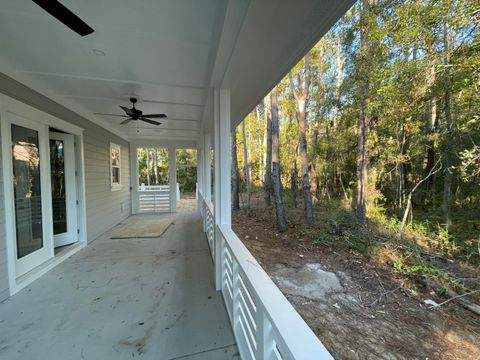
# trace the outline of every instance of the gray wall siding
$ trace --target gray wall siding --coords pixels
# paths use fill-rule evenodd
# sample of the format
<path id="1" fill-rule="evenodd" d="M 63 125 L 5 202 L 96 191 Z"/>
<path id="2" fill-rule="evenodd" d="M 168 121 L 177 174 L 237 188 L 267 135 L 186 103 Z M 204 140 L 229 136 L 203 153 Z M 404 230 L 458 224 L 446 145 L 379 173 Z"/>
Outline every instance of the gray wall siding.
<path id="1" fill-rule="evenodd" d="M 33 90 L 0 73 L 0 93 L 4 94 L 56 117 L 76 125 L 84 129 L 84 154 L 87 226 L 87 234 L 89 242 L 93 240 L 116 224 L 120 222 L 131 214 L 130 178 L 129 171 L 129 143 L 121 138 Z M 0 163 L 0 301 L 8 296 L 7 257 L 5 248 L 6 244 L 4 220 L 5 220 L 1 162 Z M 121 146 L 122 189 L 117 191 L 110 191 L 110 141 Z"/>
<path id="2" fill-rule="evenodd" d="M 106 139 L 103 135 L 90 132 L 85 132 L 84 137 L 84 150 L 85 172 L 87 215 L 87 226 L 88 240 L 91 241 L 126 217 L 131 214 L 131 206 L 129 168 L 129 147 L 124 142 L 114 141 L 114 139 Z M 117 191 L 110 191 L 110 141 L 121 146 L 121 177 L 122 189 Z M 122 203 L 124 208 L 122 212 Z"/>

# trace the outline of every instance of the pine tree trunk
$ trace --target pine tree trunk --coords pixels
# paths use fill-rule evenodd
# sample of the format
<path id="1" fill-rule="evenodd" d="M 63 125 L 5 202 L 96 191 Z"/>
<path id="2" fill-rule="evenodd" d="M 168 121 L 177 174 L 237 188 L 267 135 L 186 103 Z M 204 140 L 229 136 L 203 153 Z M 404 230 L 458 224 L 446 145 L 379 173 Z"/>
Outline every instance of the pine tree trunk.
<path id="1" fill-rule="evenodd" d="M 297 164 L 298 146 L 295 152 L 294 164 L 293 169 L 291 175 L 291 191 L 294 205 L 295 209 L 297 207 L 298 187 L 298 171 Z"/>
<path id="2" fill-rule="evenodd" d="M 304 209 L 305 223 L 309 225 L 313 222 L 313 212 L 312 199 L 308 169 L 307 143 L 306 136 L 306 106 L 310 84 L 310 58 L 308 53 L 305 57 L 305 63 L 303 79 L 301 82 L 299 79 L 299 88 L 297 92 L 290 72 L 289 77 L 291 86 L 296 102 L 296 109 L 298 125 L 299 147 L 301 162 L 301 172 L 302 190 L 304 202 Z"/>
<path id="3" fill-rule="evenodd" d="M 272 177 L 274 194 L 276 215 L 276 226 L 278 231 L 285 231 L 287 227 L 281 192 L 281 178 L 280 155 L 279 132 L 278 106 L 277 101 L 276 88 L 274 88 L 270 94 L 271 100 L 271 117 L 272 125 L 271 123 L 272 143 Z"/>
<path id="4" fill-rule="evenodd" d="M 344 25 L 343 20 L 340 20 L 339 31 L 336 37 L 337 38 L 337 42 L 335 46 L 336 60 L 336 76 L 334 94 L 334 105 L 332 109 L 332 125 L 333 129 L 336 129 L 338 122 L 338 116 L 340 105 L 340 90 L 343 83 L 343 69 L 344 61 L 341 54 L 342 42 L 343 35 L 344 29 Z"/>
<path id="5" fill-rule="evenodd" d="M 233 210 L 240 210 L 239 194 L 240 182 L 239 175 L 238 162 L 237 151 L 237 147 L 236 130 L 232 130 L 231 141 L 232 163 L 233 190 L 232 188 L 232 206 Z"/>
<path id="6" fill-rule="evenodd" d="M 246 208 L 248 214 L 250 212 L 251 198 L 250 178 L 249 161 L 248 153 L 246 136 L 245 127 L 245 119 L 242 123 L 243 148 L 244 156 L 244 165 L 245 177 L 246 185 L 247 199 Z"/>
<path id="7" fill-rule="evenodd" d="M 153 166 L 155 182 L 155 185 L 157 185 L 159 184 L 158 173 L 158 163 L 157 154 L 157 150 L 155 147 L 153 150 Z"/>
<path id="8" fill-rule="evenodd" d="M 444 107 L 446 119 L 446 127 L 447 125 L 446 138 L 447 140 L 445 149 L 444 162 L 445 173 L 443 193 L 442 206 L 442 210 L 444 221 L 447 226 L 451 226 L 450 209 L 452 194 L 452 188 L 453 176 L 452 172 L 453 160 L 452 162 L 454 144 L 453 133 L 454 124 L 451 113 L 451 96 L 450 91 L 447 90 L 445 93 L 445 102 Z"/>
<path id="9" fill-rule="evenodd" d="M 366 71 L 362 71 L 364 72 L 363 76 L 365 77 L 362 81 L 363 83 L 361 87 L 361 102 L 360 117 L 358 123 L 358 129 L 357 133 L 358 139 L 357 164 L 357 188 L 356 213 L 358 222 L 363 225 L 366 223 L 367 213 L 368 174 L 368 160 L 369 156 L 368 151 L 368 135 L 369 119 L 367 114 L 368 102 L 368 91 L 369 83 L 367 77 Z M 369 59 L 366 58 L 367 47 L 366 44 L 366 27 L 365 23 L 367 0 L 362 0 L 361 5 L 361 9 L 360 20 L 361 24 L 360 33 L 360 47 L 361 67 L 366 69 L 366 63 Z"/>
<path id="10" fill-rule="evenodd" d="M 272 176 L 272 126 L 271 111 L 267 111 L 266 124 L 266 146 L 265 167 L 264 190 L 264 205 L 267 207 L 271 206 L 271 198 Z"/>
<path id="11" fill-rule="evenodd" d="M 433 44 L 428 43 L 425 50 L 427 59 L 429 59 L 429 64 L 428 71 L 426 75 L 426 83 L 429 90 L 433 97 L 429 100 L 429 107 L 428 112 L 424 115 L 426 116 L 425 131 L 425 139 L 424 141 L 426 149 L 425 158 L 425 166 L 423 172 L 425 177 L 434 166 L 436 159 L 436 145 L 434 140 L 432 140 L 433 136 L 437 131 L 438 127 L 439 113 L 437 109 L 438 107 L 437 103 L 438 99 L 434 96 L 433 96 L 434 92 L 433 88 L 436 80 L 436 73 L 437 69 L 435 56 L 433 54 Z M 424 191 L 422 195 L 422 202 L 425 202 L 426 195 L 433 189 L 433 185 L 435 181 L 435 174 L 427 179 L 424 185 Z"/>
<path id="12" fill-rule="evenodd" d="M 150 149 L 147 148 L 146 151 L 146 169 L 147 185 L 150 186 Z"/>
<path id="13" fill-rule="evenodd" d="M 442 210 L 444 221 L 448 228 L 451 224 L 450 209 L 451 205 L 453 176 L 452 172 L 454 151 L 454 129 L 455 125 L 452 117 L 451 104 L 449 55 L 448 54 L 450 44 L 450 40 L 448 30 L 448 24 L 444 23 L 444 51 L 445 77 L 444 82 L 445 86 L 444 99 L 444 108 L 446 123 L 446 144 L 443 164 L 445 172 L 442 205 Z M 453 39 L 455 35 L 451 34 L 451 38 Z"/>
<path id="14" fill-rule="evenodd" d="M 358 222 L 363 225 L 366 221 L 367 202 L 368 180 L 368 129 L 368 121 L 366 113 L 366 97 L 362 102 L 362 113 L 359 120 L 358 131 L 358 158 L 357 160 L 358 164 L 357 187 L 357 195 L 356 210 Z"/>

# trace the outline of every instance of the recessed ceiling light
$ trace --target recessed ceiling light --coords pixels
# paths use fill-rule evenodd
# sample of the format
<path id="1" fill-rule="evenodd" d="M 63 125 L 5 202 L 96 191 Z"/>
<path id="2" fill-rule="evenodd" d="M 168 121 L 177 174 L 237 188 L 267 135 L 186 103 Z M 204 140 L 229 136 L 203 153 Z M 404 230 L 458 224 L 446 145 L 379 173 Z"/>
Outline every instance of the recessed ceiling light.
<path id="1" fill-rule="evenodd" d="M 100 56 L 105 56 L 106 54 L 105 52 L 99 49 L 94 49 L 92 50 L 95 55 Z"/>

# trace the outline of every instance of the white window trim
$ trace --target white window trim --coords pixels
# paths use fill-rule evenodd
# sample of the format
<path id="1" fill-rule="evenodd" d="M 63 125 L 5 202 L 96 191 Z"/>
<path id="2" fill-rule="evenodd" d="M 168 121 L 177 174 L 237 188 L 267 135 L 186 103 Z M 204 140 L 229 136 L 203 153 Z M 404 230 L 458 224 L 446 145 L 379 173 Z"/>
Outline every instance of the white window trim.
<path id="1" fill-rule="evenodd" d="M 110 178 L 110 188 L 111 192 L 118 191 L 122 189 L 123 188 L 122 184 L 121 175 L 122 164 L 121 163 L 121 146 L 117 144 L 110 142 L 109 160 Z M 114 149 L 118 150 L 120 159 L 120 163 L 118 167 L 119 169 L 119 180 L 118 184 L 113 182 L 112 161 L 111 156 L 112 152 Z"/>

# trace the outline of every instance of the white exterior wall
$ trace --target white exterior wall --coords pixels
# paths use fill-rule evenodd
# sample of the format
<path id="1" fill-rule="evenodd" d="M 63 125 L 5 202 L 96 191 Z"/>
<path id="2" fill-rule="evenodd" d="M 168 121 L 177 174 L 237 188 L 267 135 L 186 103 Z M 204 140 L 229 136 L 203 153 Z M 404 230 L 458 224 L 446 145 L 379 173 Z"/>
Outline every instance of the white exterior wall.
<path id="1" fill-rule="evenodd" d="M 9 286 L 7 264 L 7 260 L 5 226 L 4 204 L 3 183 L 4 181 L 3 176 L 2 161 L 0 161 L 0 302 L 9 296 Z M 0 160 L 2 155 L 1 142 L 0 144 Z M 1 129 L 0 131 L 0 140 L 1 138 Z"/>
<path id="2" fill-rule="evenodd" d="M 89 243 L 101 234 L 123 220 L 131 214 L 130 178 L 129 163 L 129 142 L 98 126 L 84 118 L 10 78 L 0 73 L 0 92 L 47 113 L 78 126 L 84 129 L 84 157 L 85 177 L 87 237 Z M 3 188 L 4 179 L 0 160 L 0 302 L 8 297 L 9 293 L 6 246 L 5 221 L 4 201 Z M 121 146 L 121 172 L 122 190 L 110 192 L 110 141 Z"/>

